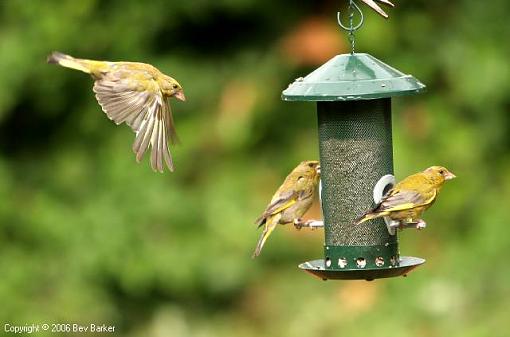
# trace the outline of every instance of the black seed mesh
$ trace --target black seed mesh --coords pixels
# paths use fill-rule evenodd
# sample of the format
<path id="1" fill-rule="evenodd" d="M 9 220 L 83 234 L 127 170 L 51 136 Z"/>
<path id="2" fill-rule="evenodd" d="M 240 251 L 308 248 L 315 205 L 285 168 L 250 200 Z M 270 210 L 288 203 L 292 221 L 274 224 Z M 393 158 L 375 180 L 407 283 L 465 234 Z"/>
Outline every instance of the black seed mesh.
<path id="1" fill-rule="evenodd" d="M 326 245 L 341 246 L 355 246 L 378 245 L 396 242 L 396 236 L 389 236 L 383 220 L 373 220 L 357 226 L 353 224 L 355 219 L 373 206 L 373 189 L 377 181 L 384 175 L 393 173 L 393 165 L 391 119 L 391 103 L 390 98 L 373 100 L 336 102 L 318 102 L 318 113 L 322 191 L 322 198 L 326 236 Z"/>

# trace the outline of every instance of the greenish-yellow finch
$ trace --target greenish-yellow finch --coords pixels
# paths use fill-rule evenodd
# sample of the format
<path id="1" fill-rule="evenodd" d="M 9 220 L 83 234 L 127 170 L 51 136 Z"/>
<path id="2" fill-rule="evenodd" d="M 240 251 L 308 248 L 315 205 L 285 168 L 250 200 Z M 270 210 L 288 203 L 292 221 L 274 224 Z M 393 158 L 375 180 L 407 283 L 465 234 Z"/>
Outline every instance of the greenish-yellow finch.
<path id="1" fill-rule="evenodd" d="M 382 217 L 389 217 L 391 220 L 400 222 L 401 224 L 412 223 L 418 223 L 417 228 L 421 228 L 425 226 L 425 222 L 421 219 L 423 212 L 431 206 L 435 201 L 444 183 L 456 177 L 455 175 L 442 166 L 433 166 L 423 171 L 407 177 L 397 184 L 384 196 L 379 204 L 356 220 L 357 225 L 369 220 Z"/>
<path id="2" fill-rule="evenodd" d="M 117 124 L 125 123 L 132 128 L 136 135 L 133 147 L 137 162 L 141 160 L 147 149 L 151 146 L 151 156 L 150 160 L 153 170 L 163 172 L 165 163 L 170 171 L 174 169 L 172 157 L 168 145 L 168 138 L 173 143 L 178 142 L 171 110 L 167 99 L 171 97 L 184 101 L 185 97 L 181 85 L 173 78 L 164 74 L 152 65 L 135 62 L 114 62 L 79 59 L 55 51 L 48 58 L 48 63 L 55 63 L 65 67 L 82 71 L 91 75 L 95 81 L 93 88 L 96 99 L 108 117 Z"/>
<path id="3" fill-rule="evenodd" d="M 301 218 L 311 206 L 316 195 L 315 190 L 320 178 L 320 167 L 318 161 L 303 161 L 288 175 L 282 185 L 278 188 L 271 201 L 263 213 L 256 221 L 259 227 L 264 226 L 264 228 L 253 255 L 254 258 L 259 255 L 267 239 L 278 224 L 286 224 L 293 223 Z"/>

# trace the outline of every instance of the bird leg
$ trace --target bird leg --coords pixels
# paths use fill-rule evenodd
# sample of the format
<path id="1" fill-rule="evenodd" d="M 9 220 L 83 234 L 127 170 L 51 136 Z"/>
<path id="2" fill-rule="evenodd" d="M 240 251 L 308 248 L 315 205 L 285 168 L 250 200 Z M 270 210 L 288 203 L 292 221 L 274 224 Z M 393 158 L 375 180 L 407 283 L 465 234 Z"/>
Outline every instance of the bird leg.
<path id="1" fill-rule="evenodd" d="M 407 227 L 409 223 L 410 222 L 403 221 L 399 221 L 399 225 L 398 227 L 399 231 L 402 231 L 407 228 Z"/>
<path id="2" fill-rule="evenodd" d="M 324 225 L 323 221 L 317 220 L 310 220 L 304 221 L 301 219 L 295 219 L 293 223 L 294 223 L 295 228 L 298 230 L 302 229 L 304 227 L 308 227 L 312 229 L 313 230 L 317 228 L 324 227 Z"/>

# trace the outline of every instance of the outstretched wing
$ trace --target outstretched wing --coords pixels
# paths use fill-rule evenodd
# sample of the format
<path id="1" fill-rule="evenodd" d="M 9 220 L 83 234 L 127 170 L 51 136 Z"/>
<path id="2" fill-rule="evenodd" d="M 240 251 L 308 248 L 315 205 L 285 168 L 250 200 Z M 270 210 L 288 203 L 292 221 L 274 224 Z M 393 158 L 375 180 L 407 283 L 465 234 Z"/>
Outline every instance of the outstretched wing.
<path id="1" fill-rule="evenodd" d="M 263 213 L 255 222 L 259 227 L 263 225 L 268 217 L 276 214 L 290 207 L 297 202 L 298 194 L 294 191 L 288 191 L 281 194 L 274 198 Z"/>
<path id="2" fill-rule="evenodd" d="M 150 75 L 142 72 L 134 80 L 132 76 L 127 78 L 123 72 L 111 72 L 96 81 L 93 88 L 98 102 L 107 116 L 117 124 L 126 123 L 137 133 L 133 147 L 138 162 L 141 160 L 146 150 L 151 146 L 151 165 L 154 171 L 164 172 L 164 163 L 173 172 L 173 162 L 168 146 L 168 136 L 174 143 L 177 139 L 169 106 L 161 93 L 157 84 Z"/>

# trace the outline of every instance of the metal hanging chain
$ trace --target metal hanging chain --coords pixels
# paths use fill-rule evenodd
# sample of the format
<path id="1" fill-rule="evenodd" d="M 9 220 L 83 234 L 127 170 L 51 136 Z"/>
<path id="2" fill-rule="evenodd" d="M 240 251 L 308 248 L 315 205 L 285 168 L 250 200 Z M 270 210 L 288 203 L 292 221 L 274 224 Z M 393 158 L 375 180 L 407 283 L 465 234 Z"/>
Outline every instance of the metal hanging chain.
<path id="1" fill-rule="evenodd" d="M 354 54 L 355 50 L 355 32 L 363 25 L 364 21 L 364 16 L 360 8 L 354 0 L 349 0 L 349 26 L 345 26 L 342 22 L 340 12 L 337 13 L 337 21 L 341 28 L 349 32 L 349 40 L 351 44 L 351 54 Z M 389 6 L 394 7 L 394 4 L 388 0 L 360 0 L 364 3 L 370 7 L 383 17 L 388 19 L 388 16 L 381 8 L 376 2 L 377 1 L 384 4 Z M 354 14 L 355 10 L 359 13 L 360 17 L 360 22 L 354 27 Z"/>
<path id="2" fill-rule="evenodd" d="M 345 26 L 341 21 L 341 14 L 339 11 L 337 14 L 337 21 L 341 28 L 349 32 L 349 40 L 351 44 L 351 54 L 354 54 L 355 50 L 355 33 L 363 24 L 364 20 L 364 16 L 361 10 L 358 6 L 353 0 L 349 0 L 349 26 Z M 360 22 L 354 27 L 354 9 L 360 14 Z"/>
<path id="3" fill-rule="evenodd" d="M 349 36 L 348 38 L 351 43 L 351 54 L 354 54 L 355 52 L 355 39 L 353 27 L 354 12 L 353 8 L 354 4 L 353 0 L 350 0 L 349 9 L 350 14 L 349 15 L 349 25 L 350 29 L 349 32 Z"/>

